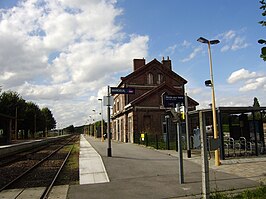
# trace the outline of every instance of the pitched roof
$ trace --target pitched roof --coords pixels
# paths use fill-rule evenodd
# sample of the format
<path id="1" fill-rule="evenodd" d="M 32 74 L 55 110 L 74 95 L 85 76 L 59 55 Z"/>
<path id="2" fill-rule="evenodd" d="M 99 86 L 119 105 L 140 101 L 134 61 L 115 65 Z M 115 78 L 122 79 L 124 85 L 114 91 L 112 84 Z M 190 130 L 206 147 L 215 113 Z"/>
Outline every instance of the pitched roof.
<path id="1" fill-rule="evenodd" d="M 163 67 L 163 64 L 156 59 L 153 59 L 153 60 L 146 64 L 140 67 L 131 73 L 124 77 L 121 77 L 121 81 L 118 86 L 119 87 L 126 81 L 131 78 L 143 73 L 143 70 L 145 70 L 150 66 L 154 64 L 157 65 L 161 65 L 159 66 Z M 175 77 L 179 79 L 184 84 L 188 83 L 187 82 L 185 79 L 180 76 L 170 69 L 166 67 L 164 67 L 163 70 L 164 72 L 169 73 L 169 76 Z"/>

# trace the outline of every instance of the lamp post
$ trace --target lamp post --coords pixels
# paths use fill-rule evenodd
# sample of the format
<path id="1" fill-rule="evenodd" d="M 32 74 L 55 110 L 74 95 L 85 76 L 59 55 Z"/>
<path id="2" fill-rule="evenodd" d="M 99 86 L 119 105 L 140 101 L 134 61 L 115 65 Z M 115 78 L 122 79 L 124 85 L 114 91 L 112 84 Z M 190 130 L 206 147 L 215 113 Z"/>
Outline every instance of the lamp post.
<path id="1" fill-rule="evenodd" d="M 104 142 L 103 131 L 104 131 L 103 120 L 103 108 L 102 110 L 103 104 L 103 100 L 102 99 L 98 99 L 100 102 L 101 100 L 101 113 L 100 111 L 101 117 L 101 141 Z"/>
<path id="2" fill-rule="evenodd" d="M 196 41 L 203 43 L 208 44 L 208 52 L 209 56 L 210 70 L 211 86 L 212 90 L 212 107 L 213 121 L 214 139 L 218 139 L 217 121 L 216 111 L 215 98 L 214 84 L 213 77 L 212 61 L 211 50 L 210 45 L 217 44 L 221 41 L 217 40 L 208 40 L 202 37 L 201 37 Z M 215 150 L 215 165 L 218 166 L 220 165 L 219 149 Z"/>
<path id="3" fill-rule="evenodd" d="M 95 119 L 96 110 L 92 110 L 94 113 L 94 119 L 93 117 L 94 124 L 93 122 L 94 129 L 93 127 L 94 134 L 95 139 L 97 137 L 96 126 L 96 117 Z"/>

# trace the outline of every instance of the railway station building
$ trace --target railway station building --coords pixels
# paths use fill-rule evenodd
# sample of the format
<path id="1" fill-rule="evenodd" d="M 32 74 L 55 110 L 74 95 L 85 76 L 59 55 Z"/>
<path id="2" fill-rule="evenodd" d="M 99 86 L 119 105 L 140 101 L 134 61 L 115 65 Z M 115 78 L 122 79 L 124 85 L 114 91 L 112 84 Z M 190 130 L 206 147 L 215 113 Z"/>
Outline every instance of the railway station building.
<path id="1" fill-rule="evenodd" d="M 167 93 L 169 95 L 185 95 L 185 85 L 187 81 L 172 70 L 172 64 L 169 56 L 165 61 L 164 57 L 161 62 L 155 59 L 147 63 L 145 59 L 133 59 L 133 72 L 124 77 L 121 77 L 121 81 L 116 88 L 135 88 L 135 94 L 115 94 L 112 115 L 111 117 L 112 121 L 112 138 L 117 141 L 135 143 L 133 142 L 138 142 L 142 133 L 163 135 L 163 123 L 165 119 L 166 112 L 166 108 L 163 107 L 161 97 L 163 93 Z M 195 110 L 198 103 L 188 96 L 188 104 L 189 110 Z"/>

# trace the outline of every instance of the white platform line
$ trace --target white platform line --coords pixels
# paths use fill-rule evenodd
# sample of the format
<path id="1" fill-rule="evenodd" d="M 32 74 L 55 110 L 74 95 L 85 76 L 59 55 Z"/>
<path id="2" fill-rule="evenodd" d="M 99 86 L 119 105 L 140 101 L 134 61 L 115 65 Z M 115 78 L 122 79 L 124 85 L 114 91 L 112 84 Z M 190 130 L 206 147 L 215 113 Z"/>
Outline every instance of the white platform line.
<path id="1" fill-rule="evenodd" d="M 102 183 L 109 182 L 109 178 L 107 174 L 106 170 L 101 157 L 97 152 L 86 139 L 85 139 L 83 134 L 81 134 L 80 139 L 80 145 L 79 166 L 79 174 L 80 184 L 87 184 Z"/>

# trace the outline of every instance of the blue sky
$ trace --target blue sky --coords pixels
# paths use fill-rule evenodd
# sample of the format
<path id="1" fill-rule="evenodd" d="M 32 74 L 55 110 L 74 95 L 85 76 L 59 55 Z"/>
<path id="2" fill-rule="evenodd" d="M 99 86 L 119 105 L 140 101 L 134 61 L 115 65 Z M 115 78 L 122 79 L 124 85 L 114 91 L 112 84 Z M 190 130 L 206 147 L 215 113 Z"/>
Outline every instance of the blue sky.
<path id="1" fill-rule="evenodd" d="M 265 33 L 266 29 L 257 23 L 263 19 L 258 0 L 225 0 L 221 1 L 213 0 L 198 1 L 164 0 L 38 0 L 0 0 L 0 68 L 2 72 L 0 76 L 0 84 L 4 90 L 13 90 L 19 92 L 24 99 L 35 102 L 41 106 L 48 106 L 52 111 L 58 123 L 58 127 L 63 127 L 71 124 L 80 125 L 90 121 L 90 115 L 99 120 L 99 114 L 94 115 L 93 109 L 100 110 L 100 105 L 98 99 L 106 94 L 107 85 L 115 86 L 119 83 L 120 77 L 132 72 L 132 59 L 145 57 L 147 63 L 155 58 L 161 61 L 163 56 L 172 59 L 173 70 L 187 80 L 186 90 L 190 96 L 200 103 L 199 108 L 206 108 L 211 101 L 211 89 L 204 86 L 204 81 L 210 78 L 207 46 L 196 41 L 200 36 L 210 39 L 219 39 L 220 43 L 211 47 L 213 60 L 213 67 L 216 96 L 216 102 L 218 106 L 252 106 L 254 97 L 258 98 L 261 106 L 266 106 L 266 63 L 259 57 L 261 45 L 257 44 L 258 39 L 266 37 Z"/>

